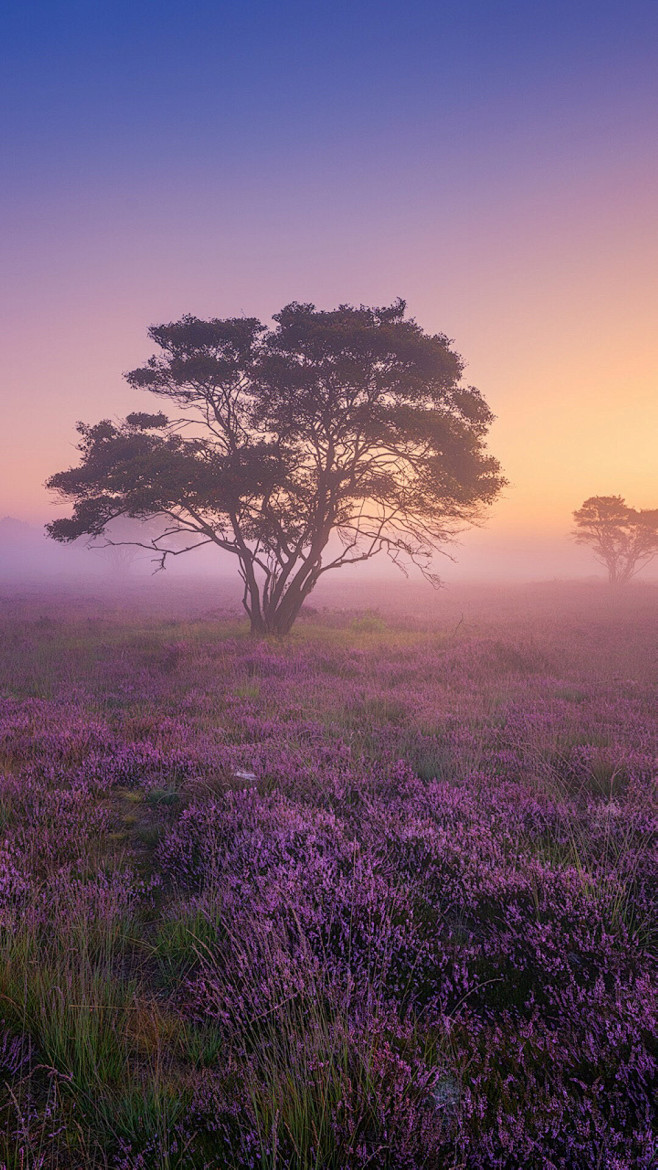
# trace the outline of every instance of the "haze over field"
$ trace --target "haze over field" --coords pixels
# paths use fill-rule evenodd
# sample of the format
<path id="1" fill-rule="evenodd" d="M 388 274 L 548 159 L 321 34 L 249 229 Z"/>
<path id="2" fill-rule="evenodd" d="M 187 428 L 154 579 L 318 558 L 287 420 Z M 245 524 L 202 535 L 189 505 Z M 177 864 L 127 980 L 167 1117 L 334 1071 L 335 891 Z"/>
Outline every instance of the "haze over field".
<path id="1" fill-rule="evenodd" d="M 443 582 L 448 587 L 469 583 L 513 583 L 567 579 L 604 580 L 605 574 L 589 549 L 576 547 L 567 532 L 550 540 L 545 534 L 500 533 L 492 523 L 484 528 L 465 533 L 461 543 L 447 550 L 454 560 L 438 555 L 435 565 Z M 162 580 L 151 578 L 157 567 L 148 550 L 136 550 L 134 556 L 120 557 L 98 547 L 90 549 L 84 539 L 69 547 L 59 546 L 49 539 L 39 524 L 6 517 L 0 521 L 0 586 L 40 581 L 44 588 L 57 581 L 74 580 L 80 583 L 111 584 L 118 593 L 139 579 L 146 588 L 149 578 L 154 589 L 161 593 L 168 586 Z M 214 578 L 234 577 L 233 558 L 214 549 L 203 549 L 194 555 L 169 564 L 165 574 L 171 578 L 211 582 Z M 370 581 L 388 580 L 397 589 L 403 588 L 405 579 L 384 557 L 369 565 L 356 567 L 348 572 L 349 580 L 366 587 Z M 652 565 L 643 570 L 640 580 L 656 581 L 656 567 Z"/>

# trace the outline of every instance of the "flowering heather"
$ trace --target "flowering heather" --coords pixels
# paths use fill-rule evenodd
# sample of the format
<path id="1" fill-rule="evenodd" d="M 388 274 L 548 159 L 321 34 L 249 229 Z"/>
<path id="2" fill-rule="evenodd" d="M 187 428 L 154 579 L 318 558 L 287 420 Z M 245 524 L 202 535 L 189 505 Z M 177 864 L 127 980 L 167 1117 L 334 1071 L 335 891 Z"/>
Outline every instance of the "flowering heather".
<path id="1" fill-rule="evenodd" d="M 3 1170 L 306 1168 L 650 1170 L 658 1158 L 655 1122 L 656 1048 L 656 737 L 652 592 L 647 586 L 613 606 L 564 594 L 558 608 L 527 604 L 519 615 L 475 610 L 460 623 L 332 613 L 308 617 L 286 643 L 252 640 L 233 620 L 104 619 L 24 612 L 6 633 L 0 669 L 0 1165 Z"/>

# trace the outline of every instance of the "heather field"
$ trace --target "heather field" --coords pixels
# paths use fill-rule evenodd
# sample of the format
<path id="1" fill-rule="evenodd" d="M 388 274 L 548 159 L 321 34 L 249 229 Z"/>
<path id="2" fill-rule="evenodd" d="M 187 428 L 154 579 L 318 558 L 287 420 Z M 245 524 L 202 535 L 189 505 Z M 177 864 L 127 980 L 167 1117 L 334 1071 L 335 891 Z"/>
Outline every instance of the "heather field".
<path id="1" fill-rule="evenodd" d="M 102 600 L 5 598 L 0 608 L 0 1166 L 5 1170 L 125 1170 L 191 1168 L 282 1170 L 557 1168 L 564 1170 L 650 1170 L 657 1158 L 654 1122 L 656 987 L 656 588 L 647 583 L 616 599 L 599 586 L 448 592 L 405 608 L 376 597 L 377 611 L 322 608 L 306 613 L 285 642 L 251 638 L 240 619 L 185 605 L 114 607 Z"/>

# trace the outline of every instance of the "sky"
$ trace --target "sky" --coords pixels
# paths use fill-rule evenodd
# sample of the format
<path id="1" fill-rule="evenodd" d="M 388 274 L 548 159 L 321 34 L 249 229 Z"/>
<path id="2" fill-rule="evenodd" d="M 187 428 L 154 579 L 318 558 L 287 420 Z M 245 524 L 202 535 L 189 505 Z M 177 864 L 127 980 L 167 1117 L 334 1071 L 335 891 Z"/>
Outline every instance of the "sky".
<path id="1" fill-rule="evenodd" d="M 473 571 L 547 576 L 591 572 L 588 552 L 570 543 L 571 512 L 590 494 L 619 494 L 638 508 L 658 505 L 658 145 L 658 3 L 654 0 L 409 0 L 403 5 L 385 0 L 116 0 L 53 3 L 5 0 L 0 17 L 0 220 L 2 236 L 0 514 L 39 523 L 63 513 L 42 486 L 47 476 L 76 461 L 74 424 L 149 406 L 120 376 L 150 355 L 147 326 L 181 317 L 254 315 L 266 320 L 288 302 L 385 304 L 401 295 L 425 330 L 446 333 L 467 362 L 466 379 L 479 387 L 497 417 L 489 443 L 511 482 L 482 530 L 466 537 L 460 561 Z"/>

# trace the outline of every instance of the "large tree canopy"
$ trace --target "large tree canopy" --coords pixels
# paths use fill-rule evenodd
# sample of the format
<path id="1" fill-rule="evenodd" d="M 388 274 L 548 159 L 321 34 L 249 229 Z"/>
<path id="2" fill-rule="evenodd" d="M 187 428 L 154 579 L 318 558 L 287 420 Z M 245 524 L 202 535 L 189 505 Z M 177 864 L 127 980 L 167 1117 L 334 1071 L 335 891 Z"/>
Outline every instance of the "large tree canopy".
<path id="1" fill-rule="evenodd" d="M 625 585 L 658 554 L 658 509 L 646 510 L 637 510 L 627 505 L 621 496 L 597 496 L 588 498 L 573 514 L 576 525 L 574 537 L 577 542 L 590 546 L 598 560 L 607 567 L 610 585 Z"/>
<path id="2" fill-rule="evenodd" d="M 504 484 L 498 462 L 486 452 L 485 437 L 493 416 L 477 389 L 461 384 L 463 362 L 444 335 L 428 335 L 406 314 L 404 301 L 383 308 L 341 306 L 333 311 L 319 311 L 311 304 L 290 303 L 275 316 L 271 330 L 252 318 L 200 320 L 192 316 L 148 330 L 162 352 L 125 376 L 132 386 L 147 390 L 169 403 L 169 414 L 133 412 L 119 425 L 105 419 L 95 425 L 79 424 L 81 464 L 53 476 L 47 484 L 74 503 L 73 516 L 48 525 L 51 536 L 64 542 L 85 535 L 98 538 L 116 517 L 159 518 L 162 532 L 148 542 L 163 566 L 168 557 L 210 543 L 236 556 L 244 587 L 243 603 L 254 631 L 286 633 L 322 574 L 385 552 L 403 568 L 412 562 L 432 580 L 431 554 L 478 517 Z"/>

